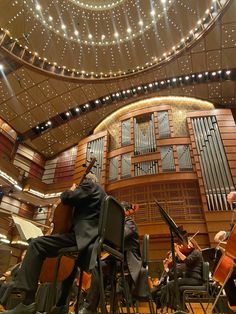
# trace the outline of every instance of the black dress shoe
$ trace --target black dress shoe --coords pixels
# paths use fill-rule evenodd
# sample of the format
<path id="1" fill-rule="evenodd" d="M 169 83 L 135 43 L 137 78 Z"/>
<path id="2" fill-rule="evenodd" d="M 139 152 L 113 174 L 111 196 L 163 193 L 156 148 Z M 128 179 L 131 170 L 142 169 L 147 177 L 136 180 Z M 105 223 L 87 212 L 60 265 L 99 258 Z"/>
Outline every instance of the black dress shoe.
<path id="1" fill-rule="evenodd" d="M 97 314 L 97 311 L 92 311 L 84 307 L 83 307 L 79 309 L 78 314 Z"/>
<path id="2" fill-rule="evenodd" d="M 35 314 L 36 312 L 36 303 L 28 304 L 30 305 L 25 305 L 22 303 L 19 304 L 14 308 L 10 310 L 4 312 L 2 313 L 9 314 Z"/>
<path id="3" fill-rule="evenodd" d="M 65 305 L 63 306 L 52 306 L 54 307 L 50 310 L 50 314 L 67 314 L 67 306 Z"/>

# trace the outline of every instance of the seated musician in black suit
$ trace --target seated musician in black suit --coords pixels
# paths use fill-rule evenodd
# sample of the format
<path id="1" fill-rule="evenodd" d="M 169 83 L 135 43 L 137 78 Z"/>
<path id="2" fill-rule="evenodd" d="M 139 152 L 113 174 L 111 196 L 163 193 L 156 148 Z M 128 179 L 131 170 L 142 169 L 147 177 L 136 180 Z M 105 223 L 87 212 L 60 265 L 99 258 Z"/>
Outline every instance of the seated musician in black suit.
<path id="1" fill-rule="evenodd" d="M 124 236 L 125 262 L 125 266 L 129 272 L 131 281 L 131 289 L 137 285 L 142 265 L 139 238 L 137 227 L 134 221 L 131 216 L 126 215 L 125 222 Z M 91 284 L 88 294 L 85 301 L 83 305 L 80 309 L 78 314 L 96 314 L 99 303 L 100 296 L 99 291 L 99 284 L 98 277 L 97 268 L 95 268 L 92 273 Z M 110 270 L 109 257 L 103 261 L 103 271 L 105 283 L 109 278 L 110 274 Z M 129 210 L 132 205 L 126 202 L 122 202 L 121 204 L 124 208 L 124 210 Z"/>
<path id="2" fill-rule="evenodd" d="M 231 275 L 225 284 L 224 289 L 228 300 L 228 304 L 231 310 L 236 311 L 236 267 L 234 267 Z M 214 240 L 215 242 L 219 243 L 225 241 L 227 241 L 230 236 L 231 231 L 227 231 L 221 230 L 215 235 Z M 227 196 L 227 201 L 231 204 L 236 202 L 236 191 L 232 191 L 234 192 L 230 192 Z M 235 226 L 233 225 L 232 224 L 231 229 Z M 236 242 L 235 245 L 236 247 Z"/>
<path id="3" fill-rule="evenodd" d="M 193 239 L 185 245 L 181 245 L 175 244 L 175 251 L 176 255 L 180 261 L 182 261 L 184 268 L 183 277 L 177 279 L 177 285 L 179 290 L 179 287 L 188 285 L 189 286 L 202 285 L 202 269 L 203 261 L 202 254 L 196 242 Z M 163 287 L 161 291 L 161 301 L 162 309 L 161 313 L 167 313 L 167 308 L 177 309 L 177 300 L 176 296 L 175 283 L 173 279 Z M 186 310 L 181 308 L 182 306 L 182 297 L 180 294 L 180 310 Z"/>
<path id="4" fill-rule="evenodd" d="M 44 236 L 33 239 L 30 243 L 16 280 L 16 287 L 22 290 L 25 296 L 23 302 L 11 310 L 4 312 L 6 314 L 35 314 L 36 312 L 35 296 L 38 286 L 38 282 L 43 262 L 48 257 L 57 257 L 59 249 L 78 245 L 77 246 L 79 251 L 85 250 L 90 244 L 94 242 L 98 235 L 98 224 L 101 205 L 102 201 L 106 194 L 102 188 L 97 182 L 97 179 L 94 174 L 88 173 L 80 185 L 73 184 L 71 188 L 61 194 L 61 200 L 63 204 L 70 205 L 74 210 L 72 220 L 72 226 L 68 233 Z M 57 312 L 64 314 L 65 310 L 61 308 L 62 312 Z M 96 260 L 94 258 L 94 265 Z"/>

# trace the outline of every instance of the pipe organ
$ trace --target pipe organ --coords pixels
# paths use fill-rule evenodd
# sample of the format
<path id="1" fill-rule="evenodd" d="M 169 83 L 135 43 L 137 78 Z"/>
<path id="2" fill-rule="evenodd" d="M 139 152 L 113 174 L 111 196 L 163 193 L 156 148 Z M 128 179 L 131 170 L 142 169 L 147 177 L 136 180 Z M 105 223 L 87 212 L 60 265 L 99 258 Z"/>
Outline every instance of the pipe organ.
<path id="1" fill-rule="evenodd" d="M 171 133 L 170 132 L 170 127 L 169 122 L 168 111 L 158 111 L 157 114 L 158 125 L 159 133 L 159 137 L 162 138 L 166 138 L 170 137 Z"/>
<path id="2" fill-rule="evenodd" d="M 114 181 L 118 179 L 118 157 L 116 156 L 109 159 L 109 173 L 108 178 L 109 182 Z"/>
<path id="3" fill-rule="evenodd" d="M 124 145 L 129 145 L 131 142 L 131 123 L 130 119 L 128 119 L 121 122 L 121 143 L 122 147 Z"/>
<path id="4" fill-rule="evenodd" d="M 154 126 L 154 114 L 152 113 L 153 114 L 144 115 L 137 117 L 134 118 L 134 135 L 135 139 L 134 144 L 134 154 L 137 155 L 145 154 L 153 152 L 157 151 L 156 150 L 156 142 Z"/>
<path id="5" fill-rule="evenodd" d="M 157 174 L 158 172 L 158 161 L 156 160 L 152 160 L 154 161 L 148 161 L 136 163 L 134 165 L 134 175 L 137 176 L 150 175 Z"/>
<path id="6" fill-rule="evenodd" d="M 86 157 L 88 162 L 91 158 L 91 157 L 95 157 L 96 159 L 95 165 L 94 165 L 93 169 L 92 169 L 95 174 L 99 180 L 101 177 L 101 173 L 103 169 L 102 166 L 103 168 L 104 149 L 104 137 L 101 137 L 92 141 L 88 142 L 87 147 Z"/>
<path id="7" fill-rule="evenodd" d="M 168 172 L 175 171 L 175 165 L 173 151 L 173 146 L 164 146 L 160 147 L 161 158 L 162 168 L 163 172 Z"/>
<path id="8" fill-rule="evenodd" d="M 235 190 L 231 174 L 225 152 L 218 126 L 217 121 L 215 116 L 193 118 L 192 121 L 193 130 L 202 173 L 209 211 L 210 210 L 226 210 L 231 208 L 227 202 L 227 194 L 231 191 Z"/>
<path id="9" fill-rule="evenodd" d="M 121 178 L 127 178 L 131 176 L 131 154 L 129 153 L 125 154 L 122 154 L 121 159 Z"/>
<path id="10" fill-rule="evenodd" d="M 179 167 L 180 171 L 192 171 L 193 169 L 192 161 L 191 158 L 189 145 L 177 145 L 176 147 L 178 160 L 179 164 Z"/>
<path id="11" fill-rule="evenodd" d="M 217 221 L 219 212 L 224 211 L 226 215 L 231 214 L 226 199 L 227 194 L 234 189 L 234 183 L 236 179 L 236 142 L 235 137 L 236 127 L 230 110 L 215 109 L 212 104 L 185 97 L 176 103 L 176 98 L 172 100 L 167 99 L 161 104 L 157 105 L 157 99 L 148 100 L 142 104 L 127 106 L 127 110 L 123 108 L 112 114 L 110 120 L 104 120 L 93 134 L 82 143 L 88 143 L 87 158 L 96 151 L 99 156 L 98 163 L 102 163 L 103 167 L 99 170 L 102 177 L 102 181 L 108 194 L 113 194 L 119 201 L 125 200 L 140 204 L 141 211 L 135 214 L 136 223 L 145 223 L 154 224 L 152 231 L 156 233 L 156 223 L 161 223 L 155 207 L 152 206 L 154 198 L 160 200 L 167 211 L 180 223 L 192 225 L 193 219 L 202 234 L 214 233 L 217 228 L 213 224 Z M 106 136 L 106 145 L 99 144 L 99 138 Z"/>

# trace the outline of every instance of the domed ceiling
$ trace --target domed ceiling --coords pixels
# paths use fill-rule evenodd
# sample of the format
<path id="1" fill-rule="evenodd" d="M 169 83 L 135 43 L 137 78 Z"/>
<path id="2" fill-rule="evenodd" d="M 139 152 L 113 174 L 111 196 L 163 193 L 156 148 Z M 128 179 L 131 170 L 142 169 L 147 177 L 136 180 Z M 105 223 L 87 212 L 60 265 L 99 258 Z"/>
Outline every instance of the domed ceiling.
<path id="1" fill-rule="evenodd" d="M 49 158 L 74 145 L 81 139 L 91 133 L 98 124 L 111 113 L 127 104 L 153 96 L 188 96 L 210 101 L 220 107 L 235 108 L 236 30 L 236 1 L 231 0 L 85 0 L 0 0 L 0 118 L 7 122 L 20 135 L 22 142 Z"/>
<path id="2" fill-rule="evenodd" d="M 225 1 L 199 0 L 116 0 L 93 0 L 37 0 L 25 1 L 19 0 L 15 1 L 1 0 L 1 6 L 1 24 L 21 45 L 26 46 L 27 50 L 57 67 L 69 69 L 85 77 L 115 77 L 136 72 L 151 67 L 172 56 L 206 30 L 212 20 L 222 9 Z"/>

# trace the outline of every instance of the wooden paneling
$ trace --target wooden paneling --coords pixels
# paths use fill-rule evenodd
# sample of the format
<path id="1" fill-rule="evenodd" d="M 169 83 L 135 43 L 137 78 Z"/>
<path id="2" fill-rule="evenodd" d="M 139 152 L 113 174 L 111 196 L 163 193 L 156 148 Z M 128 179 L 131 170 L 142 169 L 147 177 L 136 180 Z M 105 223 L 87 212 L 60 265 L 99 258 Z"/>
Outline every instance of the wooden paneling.
<path id="1" fill-rule="evenodd" d="M 4 135 L 5 134 L 0 133 L 0 156 L 8 160 L 11 160 L 11 155 L 13 150 L 14 144 L 11 140 Z"/>
<path id="2" fill-rule="evenodd" d="M 43 175 L 43 182 L 48 183 L 46 184 L 58 183 L 62 181 L 72 181 L 74 173 L 75 162 L 77 154 L 77 146 L 75 146 L 68 150 L 63 152 L 56 157 L 52 159 L 46 161 L 45 168 Z"/>
<path id="3" fill-rule="evenodd" d="M 45 163 L 45 159 L 44 157 L 39 155 L 38 153 L 27 147 L 22 144 L 21 143 L 18 147 L 14 160 L 14 165 L 16 166 L 23 171 L 24 175 L 24 177 L 35 178 L 42 179 L 42 176 L 44 168 Z"/>

